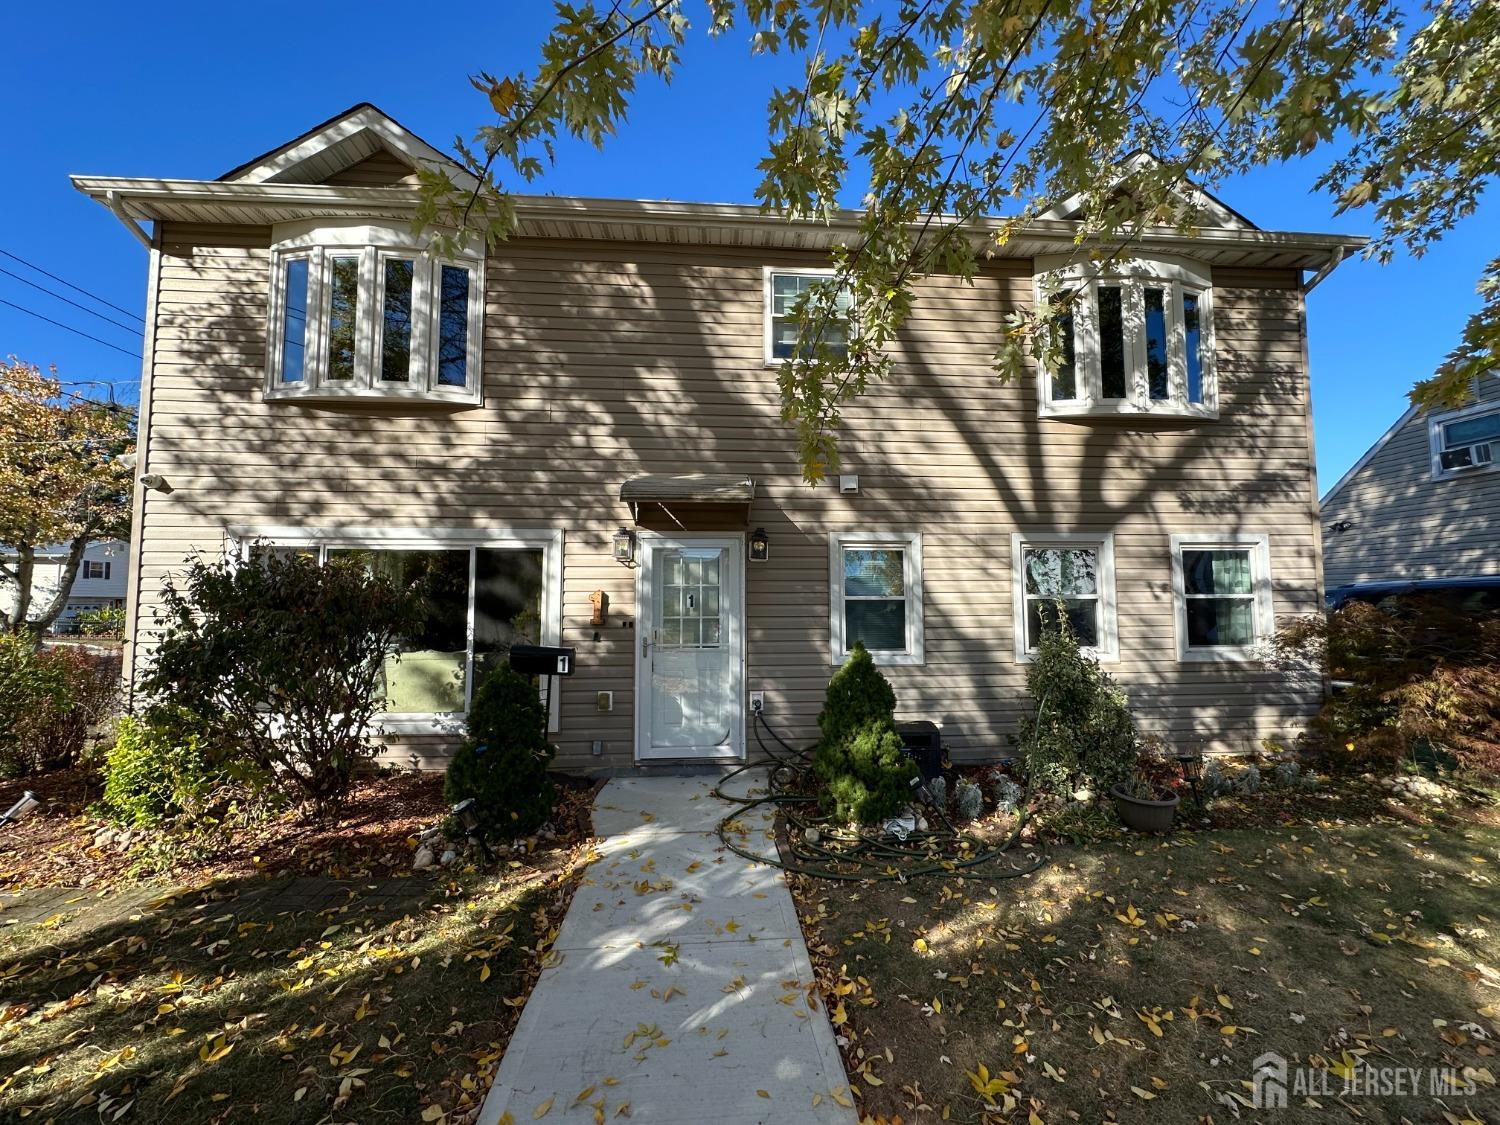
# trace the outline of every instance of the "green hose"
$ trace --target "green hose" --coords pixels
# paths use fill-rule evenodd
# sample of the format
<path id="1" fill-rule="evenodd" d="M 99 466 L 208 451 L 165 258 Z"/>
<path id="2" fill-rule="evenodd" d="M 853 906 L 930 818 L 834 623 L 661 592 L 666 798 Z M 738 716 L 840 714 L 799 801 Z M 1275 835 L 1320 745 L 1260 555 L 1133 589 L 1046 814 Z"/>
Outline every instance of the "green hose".
<path id="1" fill-rule="evenodd" d="M 825 817 L 809 818 L 800 814 L 798 807 L 816 803 L 817 797 L 788 790 L 808 768 L 812 748 L 795 749 L 769 728 L 762 712 L 755 712 L 757 744 L 767 760 L 741 766 L 724 775 L 711 792 L 715 797 L 740 807 L 720 820 L 715 831 L 721 843 L 737 856 L 793 873 L 834 881 L 900 881 L 999 864 L 1018 840 L 1029 818 L 1032 792 L 1028 786 L 1017 823 L 1007 839 L 995 847 L 954 826 L 939 807 L 928 810 L 945 828 L 911 833 L 902 841 L 882 833 L 833 827 Z M 729 838 L 733 821 L 764 805 L 775 805 L 786 825 L 791 858 L 757 853 Z M 767 795 L 742 797 L 726 793 L 723 788 L 734 778 L 755 769 L 769 769 Z M 1007 864 L 982 873 L 994 879 L 1017 878 L 1036 872 L 1049 858 L 1042 854 L 1022 867 Z M 762 726 L 792 759 L 785 758 L 768 748 L 761 736 Z M 807 841 L 807 829 L 816 827 L 823 835 L 818 844 Z"/>

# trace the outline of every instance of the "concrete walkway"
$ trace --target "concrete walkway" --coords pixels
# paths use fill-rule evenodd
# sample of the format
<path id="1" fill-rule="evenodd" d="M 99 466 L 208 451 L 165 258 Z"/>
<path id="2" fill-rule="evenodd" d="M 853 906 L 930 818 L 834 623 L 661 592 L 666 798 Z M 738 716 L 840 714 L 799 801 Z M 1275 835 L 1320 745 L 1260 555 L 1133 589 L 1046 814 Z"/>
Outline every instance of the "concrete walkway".
<path id="1" fill-rule="evenodd" d="M 596 799 L 594 822 L 604 857 L 585 874 L 554 945 L 561 961 L 544 970 L 525 1008 L 479 1118 L 479 1125 L 496 1125 L 508 1111 L 519 1125 L 534 1120 L 550 1099 L 547 1121 L 593 1121 L 596 1108 L 611 1122 L 626 1102 L 629 1121 L 693 1125 L 757 1125 L 795 1121 L 851 1125 L 858 1120 L 850 1101 L 837 1045 L 821 1004 L 808 1007 L 813 973 L 784 876 L 779 870 L 746 861 L 721 847 L 712 830 L 729 807 L 711 796 L 712 778 L 651 777 L 610 781 Z M 769 814 L 755 813 L 744 821 L 753 848 L 768 847 Z M 758 770 L 740 778 L 760 780 Z"/>

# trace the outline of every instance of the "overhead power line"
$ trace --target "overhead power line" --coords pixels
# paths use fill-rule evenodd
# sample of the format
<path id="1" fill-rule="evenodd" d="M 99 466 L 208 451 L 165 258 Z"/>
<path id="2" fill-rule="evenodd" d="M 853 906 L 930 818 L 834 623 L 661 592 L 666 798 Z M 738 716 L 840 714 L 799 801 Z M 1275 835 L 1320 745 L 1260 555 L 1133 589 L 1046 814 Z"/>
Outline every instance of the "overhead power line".
<path id="1" fill-rule="evenodd" d="M 10 277 L 37 290 L 115 326 L 132 333 L 138 333 L 142 329 L 118 321 L 67 297 L 53 290 L 32 281 L 0 266 L 0 273 Z"/>
<path id="2" fill-rule="evenodd" d="M 144 325 L 145 321 L 141 315 L 113 303 L 91 291 L 76 285 L 9 251 L 0 248 L 0 254 L 13 260 L 51 279 L 108 307 L 139 321 Z"/>
<path id="3" fill-rule="evenodd" d="M 101 339 L 88 333 L 53 319 L 33 310 L 0 298 L 0 305 L 5 305 L 62 329 L 137 359 L 142 359 L 140 353 L 132 351 Z"/>

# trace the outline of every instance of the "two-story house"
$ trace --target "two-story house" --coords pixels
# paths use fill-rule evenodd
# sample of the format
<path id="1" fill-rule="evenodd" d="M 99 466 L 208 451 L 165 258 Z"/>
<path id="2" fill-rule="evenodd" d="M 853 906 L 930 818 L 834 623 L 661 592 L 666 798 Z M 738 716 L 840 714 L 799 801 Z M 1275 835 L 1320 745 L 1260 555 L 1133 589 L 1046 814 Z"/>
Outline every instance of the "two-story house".
<path id="1" fill-rule="evenodd" d="M 1321 499 L 1326 586 L 1331 600 L 1435 589 L 1500 592 L 1500 375 L 1490 374 L 1476 381 L 1472 402 L 1454 410 L 1407 410 Z"/>
<path id="2" fill-rule="evenodd" d="M 124 607 L 127 592 L 128 544 L 121 540 L 103 540 L 86 545 L 63 608 L 51 627 L 53 632 L 68 633 L 77 631 L 79 614 Z M 50 604 L 63 583 L 69 551 L 67 544 L 54 544 L 37 548 L 31 586 L 31 614 L 35 614 L 38 608 Z M 7 615 L 14 612 L 20 592 L 10 580 L 0 580 L 0 604 Z M 0 555 L 13 566 L 18 556 L 0 546 Z"/>
<path id="3" fill-rule="evenodd" d="M 1201 230 L 1150 229 L 1131 258 L 1102 269 L 1074 260 L 1076 220 L 1065 204 L 992 252 L 974 282 L 930 276 L 893 352 L 893 374 L 846 412 L 841 475 L 816 488 L 803 484 L 793 434 L 780 418 L 776 373 L 795 342 L 786 311 L 854 222 L 792 223 L 749 206 L 544 196 L 518 198 L 519 231 L 506 244 L 435 261 L 410 229 L 416 167 L 451 163 L 373 106 L 361 105 L 213 181 L 75 176 L 78 189 L 110 208 L 150 250 L 140 468 L 171 490 L 137 490 L 130 616 L 135 660 L 143 659 L 162 582 L 192 551 L 355 553 L 373 567 L 434 592 L 428 619 L 387 665 L 384 735 L 398 757 L 439 765 L 481 671 L 520 638 L 576 648 L 576 670 L 553 695 L 551 723 L 561 768 L 584 769 L 753 757 L 752 699 L 786 738 L 809 738 L 831 673 L 861 640 L 895 685 L 902 719 L 933 719 L 957 758 L 997 755 L 1017 726 L 1043 601 L 1064 598 L 1078 633 L 1126 689 L 1143 727 L 1187 748 L 1248 749 L 1263 737 L 1292 735 L 1319 705 L 1321 685 L 1264 663 L 1262 646 L 1280 617 L 1317 611 L 1322 598 L 1304 311 L 1305 285 L 1362 240 L 1262 230 L 1204 194 Z M 1037 277 L 1058 266 L 1088 288 L 1062 369 L 1003 386 L 989 367 L 1009 313 L 1036 301 Z"/>

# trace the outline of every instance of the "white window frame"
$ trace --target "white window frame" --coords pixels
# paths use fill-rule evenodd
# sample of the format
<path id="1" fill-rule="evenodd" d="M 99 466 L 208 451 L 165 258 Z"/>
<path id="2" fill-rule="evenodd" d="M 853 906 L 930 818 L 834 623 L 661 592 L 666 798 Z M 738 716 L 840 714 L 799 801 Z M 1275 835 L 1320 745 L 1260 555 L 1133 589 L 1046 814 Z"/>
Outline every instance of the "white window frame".
<path id="1" fill-rule="evenodd" d="M 1172 584 L 1177 655 L 1180 662 L 1253 662 L 1263 659 L 1262 645 L 1272 637 L 1275 627 L 1273 591 L 1270 563 L 1269 537 L 1265 532 L 1210 535 L 1172 534 L 1171 539 Z M 1254 613 L 1255 640 L 1249 645 L 1193 648 L 1189 646 L 1183 551 L 1188 550 L 1246 550 L 1250 551 Z"/>
<path id="2" fill-rule="evenodd" d="M 93 581 L 108 581 L 110 577 L 110 560 L 84 560 L 82 577 L 86 580 Z M 94 573 L 94 568 L 98 568 L 98 573 Z"/>
<path id="3" fill-rule="evenodd" d="M 1500 438 L 1491 442 L 1493 461 L 1487 466 L 1464 469 L 1444 469 L 1441 463 L 1441 455 L 1445 448 L 1443 429 L 1447 424 L 1489 414 L 1500 414 L 1500 402 L 1488 401 L 1453 410 L 1428 414 L 1429 451 L 1432 476 L 1435 481 L 1440 481 L 1473 476 L 1479 476 L 1496 471 L 1500 466 Z"/>
<path id="4" fill-rule="evenodd" d="M 485 266 L 482 245 L 471 240 L 461 257 L 438 257 L 427 252 L 426 247 L 405 225 L 304 223 L 279 224 L 273 231 L 267 338 L 265 396 L 271 400 L 304 400 L 367 399 L 441 402 L 476 405 L 482 402 L 482 369 Z M 384 317 L 385 261 L 390 258 L 414 259 L 410 374 L 407 382 L 387 382 L 382 378 L 380 336 Z M 449 386 L 437 383 L 441 271 L 444 266 L 464 268 L 470 273 L 464 386 Z M 354 256 L 360 261 L 353 379 L 334 381 L 327 377 L 333 258 Z M 303 379 L 293 383 L 282 383 L 282 370 L 286 297 L 286 262 L 304 258 L 309 264 Z"/>
<path id="5" fill-rule="evenodd" d="M 1185 259 L 1167 257 L 1131 258 L 1104 265 L 1076 262 L 1065 256 L 1053 255 L 1036 258 L 1035 295 L 1040 309 L 1050 297 L 1049 281 L 1064 290 L 1078 290 L 1072 307 L 1075 368 L 1075 398 L 1053 401 L 1053 374 L 1039 365 L 1037 379 L 1040 418 L 1059 418 L 1144 414 L 1193 420 L 1215 420 L 1220 413 L 1213 327 L 1213 278 L 1208 266 Z M 1104 397 L 1097 304 L 1099 286 L 1121 287 L 1126 369 L 1126 397 Z M 1144 292 L 1148 288 L 1163 288 L 1167 348 L 1168 398 L 1149 398 Z M 1198 297 L 1202 403 L 1188 402 L 1186 328 L 1182 310 L 1184 293 Z"/>
<path id="6" fill-rule="evenodd" d="M 1114 533 L 1035 533 L 1013 532 L 1012 537 L 1012 573 L 1014 658 L 1017 663 L 1031 663 L 1036 657 L 1035 651 L 1028 649 L 1026 635 L 1027 596 L 1025 586 L 1024 555 L 1026 548 L 1082 548 L 1096 550 L 1098 559 L 1099 646 L 1083 646 L 1082 650 L 1102 662 L 1113 662 L 1119 659 L 1114 548 Z"/>
<path id="7" fill-rule="evenodd" d="M 461 712 L 406 714 L 380 713 L 374 718 L 377 731 L 390 734 L 462 733 L 473 691 L 474 597 L 475 550 L 489 548 L 543 551 L 543 583 L 540 633 L 542 646 L 560 646 L 562 635 L 562 597 L 564 533 L 560 528 L 479 530 L 463 528 L 439 528 L 425 529 L 355 526 L 304 527 L 292 525 L 226 528 L 226 553 L 233 559 L 248 560 L 255 545 L 317 549 L 320 563 L 326 560 L 328 549 L 443 550 L 470 550 L 470 560 L 466 636 L 467 645 L 465 707 Z M 557 679 L 549 701 L 548 732 L 559 731 L 562 677 Z"/>
<path id="8" fill-rule="evenodd" d="M 837 271 L 829 268 L 765 266 L 763 270 L 763 341 L 765 366 L 778 368 L 787 362 L 787 357 L 776 357 L 773 352 L 774 330 L 774 277 L 779 276 L 791 276 L 824 279 L 834 277 Z"/>
<path id="9" fill-rule="evenodd" d="M 843 554 L 846 549 L 899 549 L 903 551 L 903 579 L 905 599 L 905 647 L 901 650 L 869 650 L 876 665 L 921 665 L 925 663 L 925 639 L 922 576 L 922 534 L 918 532 L 862 532 L 851 531 L 829 533 L 829 583 L 830 665 L 840 666 L 847 660 Z"/>

